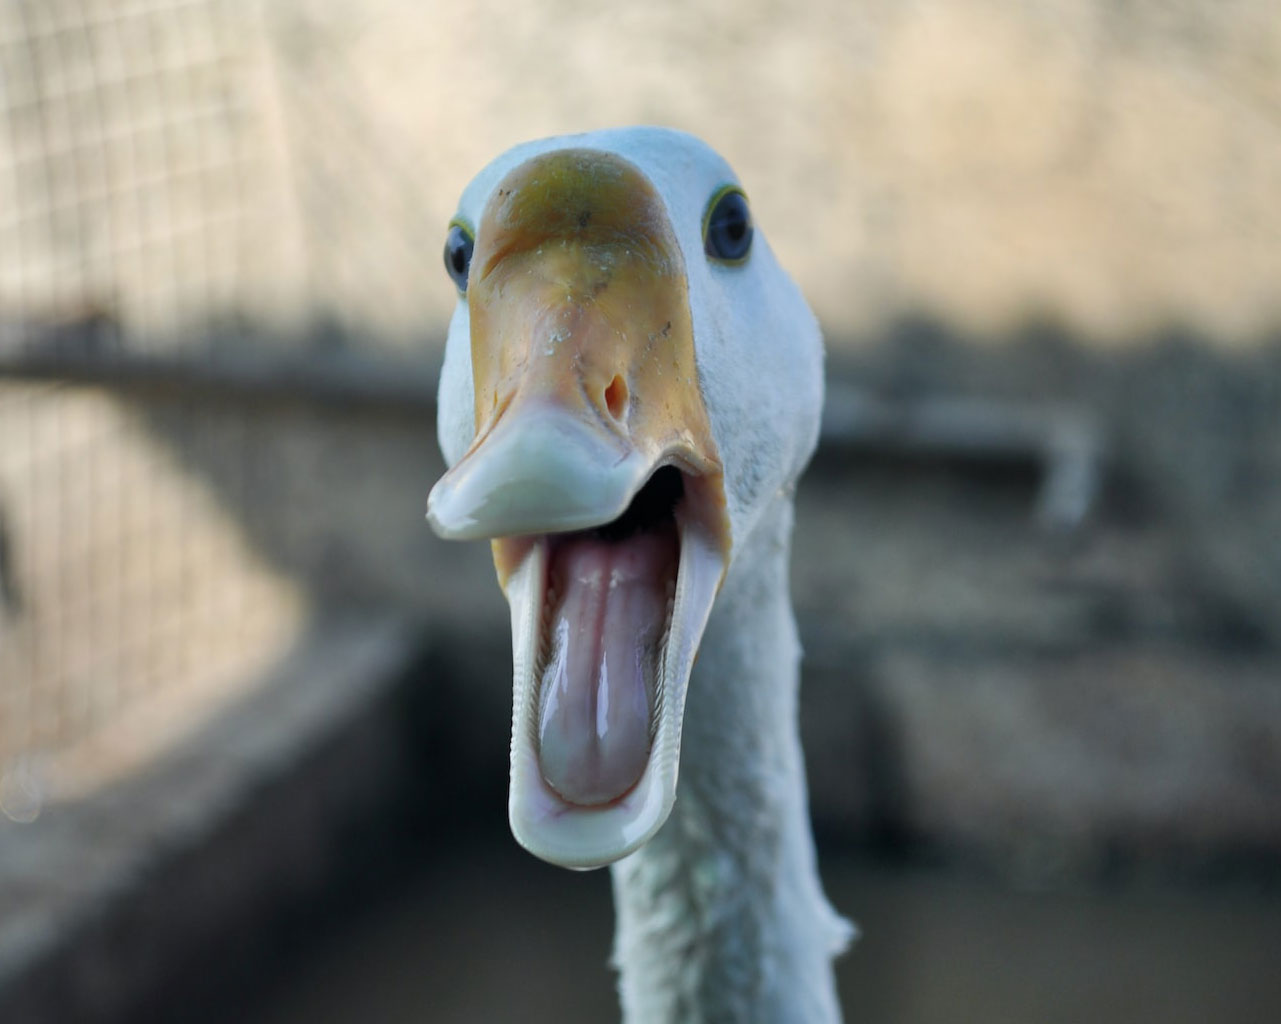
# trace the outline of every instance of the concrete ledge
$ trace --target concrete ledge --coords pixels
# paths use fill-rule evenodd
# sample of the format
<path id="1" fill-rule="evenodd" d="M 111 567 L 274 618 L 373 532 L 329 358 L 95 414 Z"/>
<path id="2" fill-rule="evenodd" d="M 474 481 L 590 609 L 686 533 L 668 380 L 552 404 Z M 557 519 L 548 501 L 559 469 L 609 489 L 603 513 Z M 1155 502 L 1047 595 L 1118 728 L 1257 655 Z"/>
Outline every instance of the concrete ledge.
<path id="1" fill-rule="evenodd" d="M 147 1006 L 167 1005 L 227 976 L 225 957 L 253 958 L 263 923 L 325 886 L 359 823 L 387 810 L 417 775 L 406 769 L 413 745 L 395 720 L 392 695 L 427 638 L 411 627 L 388 617 L 319 618 L 290 657 L 246 699 L 210 722 L 199 734 L 132 779 L 79 804 L 52 807 L 32 825 L 0 824 L 0 1019 L 9 1024 L 104 1022 L 145 1019 Z"/>

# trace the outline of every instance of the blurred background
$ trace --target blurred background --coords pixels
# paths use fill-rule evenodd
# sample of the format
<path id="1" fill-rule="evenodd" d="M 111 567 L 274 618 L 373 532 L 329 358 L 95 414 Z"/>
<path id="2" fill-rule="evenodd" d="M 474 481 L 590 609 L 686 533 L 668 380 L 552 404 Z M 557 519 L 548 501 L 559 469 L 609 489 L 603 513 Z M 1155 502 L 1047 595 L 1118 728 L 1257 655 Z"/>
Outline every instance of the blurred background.
<path id="1" fill-rule="evenodd" d="M 698 133 L 735 165 L 775 250 L 810 298 L 828 336 L 830 388 L 820 452 L 800 491 L 793 589 L 806 655 L 802 713 L 814 818 L 829 895 L 866 935 L 840 967 L 847 1017 L 871 1022 L 1018 1021 L 1265 1021 L 1281 1000 L 1281 351 L 1281 22 L 1269 0 L 917 0 L 703 0 L 608 7 L 569 0 L 444 5 L 400 0 L 0 0 L 0 1019 L 9 1022 L 614 1020 L 607 876 L 560 873 L 515 850 L 504 825 L 510 682 L 507 617 L 485 545 L 442 545 L 422 521 L 426 491 L 442 470 L 433 432 L 435 376 L 454 291 L 440 264 L 444 230 L 462 186 L 497 152 L 531 137 L 644 121 Z"/>

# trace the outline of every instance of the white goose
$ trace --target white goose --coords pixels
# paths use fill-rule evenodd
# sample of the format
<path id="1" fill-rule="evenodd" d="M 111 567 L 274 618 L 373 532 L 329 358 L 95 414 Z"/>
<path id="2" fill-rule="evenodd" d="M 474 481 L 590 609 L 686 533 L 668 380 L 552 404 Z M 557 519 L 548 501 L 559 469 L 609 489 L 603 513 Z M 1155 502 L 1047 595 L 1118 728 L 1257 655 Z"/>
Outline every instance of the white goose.
<path id="1" fill-rule="evenodd" d="M 631 128 L 532 142 L 501 155 L 466 187 L 446 244 L 446 264 L 460 291 L 448 336 L 439 400 L 439 438 L 450 469 L 431 491 L 427 517 L 444 538 L 491 538 L 497 571 L 511 608 L 515 673 L 509 814 L 518 842 L 548 861 L 576 869 L 611 865 L 618 916 L 615 953 L 625 1020 L 639 1022 L 714 1021 L 823 1024 L 841 1019 L 830 964 L 851 933 L 826 903 L 817 875 L 796 719 L 799 649 L 787 587 L 793 487 L 816 444 L 822 397 L 822 339 L 810 310 L 751 222 L 747 202 L 727 164 L 698 139 L 667 129 Z"/>

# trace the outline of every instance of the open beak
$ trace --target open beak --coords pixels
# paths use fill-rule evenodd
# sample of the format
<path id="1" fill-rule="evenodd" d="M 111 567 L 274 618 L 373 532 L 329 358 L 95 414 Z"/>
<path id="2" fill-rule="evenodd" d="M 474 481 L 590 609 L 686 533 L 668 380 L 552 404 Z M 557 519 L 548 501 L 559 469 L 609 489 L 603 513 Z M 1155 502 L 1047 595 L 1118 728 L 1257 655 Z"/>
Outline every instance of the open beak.
<path id="1" fill-rule="evenodd" d="M 729 539 L 722 474 L 697 376 L 684 265 L 663 204 L 647 179 L 621 158 L 593 151 L 565 150 L 535 158 L 512 171 L 494 193 L 479 225 L 468 290 L 476 421 L 474 444 L 430 492 L 427 516 L 440 536 L 455 539 L 491 538 L 498 575 L 511 607 L 514 673 L 509 820 L 518 842 L 543 859 L 574 868 L 600 867 L 632 852 L 663 825 L 675 799 L 683 712 L 691 668 L 728 559 Z"/>

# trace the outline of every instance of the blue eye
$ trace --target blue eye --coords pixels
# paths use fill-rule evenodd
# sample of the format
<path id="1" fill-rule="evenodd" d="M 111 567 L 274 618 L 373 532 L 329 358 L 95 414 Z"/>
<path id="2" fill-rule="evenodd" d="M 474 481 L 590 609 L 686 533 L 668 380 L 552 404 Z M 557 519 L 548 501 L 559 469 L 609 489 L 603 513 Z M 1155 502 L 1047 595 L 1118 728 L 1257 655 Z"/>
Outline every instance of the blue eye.
<path id="1" fill-rule="evenodd" d="M 706 254 L 715 259 L 730 262 L 738 262 L 745 259 L 750 249 L 754 231 L 750 211 L 745 194 L 735 186 L 727 186 L 715 194 L 710 202 L 704 225 L 704 241 Z"/>
<path id="2" fill-rule="evenodd" d="M 444 248 L 444 260 L 447 271 L 461 293 L 466 291 L 469 271 L 474 245 L 474 240 L 469 230 L 461 224 L 455 222 L 450 225 Z"/>

